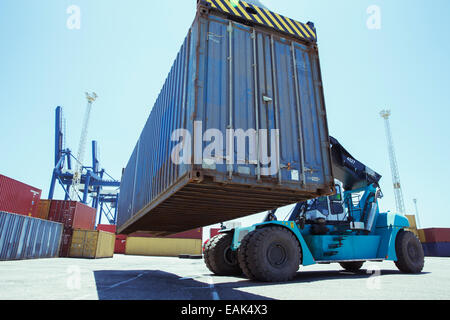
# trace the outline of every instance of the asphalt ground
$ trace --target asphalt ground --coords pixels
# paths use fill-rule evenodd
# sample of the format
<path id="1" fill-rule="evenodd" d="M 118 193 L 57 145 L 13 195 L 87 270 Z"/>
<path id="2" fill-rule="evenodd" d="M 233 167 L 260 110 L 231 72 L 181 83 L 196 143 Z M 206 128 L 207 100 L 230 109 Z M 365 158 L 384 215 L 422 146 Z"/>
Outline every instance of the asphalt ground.
<path id="1" fill-rule="evenodd" d="M 450 300 L 450 258 L 426 258 L 424 271 L 420 274 L 412 275 L 400 273 L 393 262 L 367 262 L 358 273 L 346 272 L 337 264 L 302 267 L 293 281 L 286 283 L 263 283 L 252 281 L 242 277 L 219 277 L 212 274 L 206 267 L 203 260 L 182 259 L 176 258 L 115 255 L 112 259 L 89 260 L 77 259 L 50 259 L 0 262 L 0 300 Z"/>

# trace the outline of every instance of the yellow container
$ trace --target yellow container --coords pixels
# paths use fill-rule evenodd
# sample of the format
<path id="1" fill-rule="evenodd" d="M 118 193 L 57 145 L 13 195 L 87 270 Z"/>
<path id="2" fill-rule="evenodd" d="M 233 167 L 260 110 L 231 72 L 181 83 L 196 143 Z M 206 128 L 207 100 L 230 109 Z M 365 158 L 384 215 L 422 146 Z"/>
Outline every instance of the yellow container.
<path id="1" fill-rule="evenodd" d="M 181 254 L 198 255 L 202 254 L 202 241 L 198 239 L 183 239 L 161 238 L 128 237 L 126 243 L 126 247 L 125 254 L 130 255 L 157 256 L 175 257 Z"/>
<path id="2" fill-rule="evenodd" d="M 413 230 L 417 230 L 417 227 L 415 215 L 406 215 L 407 218 L 409 222 L 410 226 L 410 228 L 409 229 Z"/>
<path id="3" fill-rule="evenodd" d="M 94 259 L 105 258 L 109 258 L 113 257 L 114 253 L 115 241 L 115 234 L 102 231 L 82 230 L 74 230 L 69 255 L 69 257 L 74 258 L 87 258 Z"/>
<path id="4" fill-rule="evenodd" d="M 419 229 L 418 231 L 417 229 L 419 239 L 421 243 L 426 243 L 426 238 L 425 233 L 423 229 Z"/>

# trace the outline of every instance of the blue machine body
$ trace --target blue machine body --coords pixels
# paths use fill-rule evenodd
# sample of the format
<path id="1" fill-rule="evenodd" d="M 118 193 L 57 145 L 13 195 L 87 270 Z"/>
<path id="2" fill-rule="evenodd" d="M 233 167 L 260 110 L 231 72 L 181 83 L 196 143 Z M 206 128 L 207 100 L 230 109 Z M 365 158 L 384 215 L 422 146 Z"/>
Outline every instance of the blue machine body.
<path id="1" fill-rule="evenodd" d="M 384 260 L 397 261 L 397 257 L 395 247 L 395 241 L 399 231 L 409 227 L 409 223 L 407 218 L 403 216 L 389 212 L 380 213 L 377 207 L 371 230 L 355 230 L 344 224 L 326 223 L 326 227 L 329 231 L 325 234 L 318 235 L 312 233 L 312 225 L 307 223 L 302 230 L 296 221 L 270 221 L 261 223 L 248 227 L 235 229 L 232 246 L 232 250 L 237 250 L 243 238 L 249 233 L 257 229 L 272 226 L 278 226 L 287 229 L 294 234 L 298 241 L 302 250 L 302 265 L 306 266 L 321 263 L 327 263 L 351 261 L 380 261 Z M 355 207 L 361 206 L 365 201 L 366 197 L 373 191 L 374 186 L 370 186 L 365 190 L 364 195 Z M 355 191 L 346 193 L 344 199 L 354 194 Z M 355 214 L 352 219 L 358 220 L 360 217 Z M 222 232 L 230 232 L 226 230 Z"/>
<path id="2" fill-rule="evenodd" d="M 399 231 L 410 227 L 408 219 L 404 216 L 388 212 L 380 212 L 377 200 L 383 197 L 378 183 L 382 176 L 357 160 L 334 138 L 330 136 L 333 170 L 335 178 L 339 182 L 336 186 L 337 193 L 333 196 L 323 197 L 303 202 L 296 205 L 287 221 L 277 221 L 274 211 L 270 212 L 265 221 L 246 228 L 238 228 L 234 230 L 223 230 L 223 232 L 234 232 L 232 250 L 239 249 L 242 239 L 248 234 L 256 229 L 271 226 L 277 226 L 288 229 L 295 236 L 299 243 L 302 251 L 302 265 L 306 266 L 321 263 L 360 261 L 381 261 L 386 260 L 397 261 L 396 246 L 396 241 Z"/>

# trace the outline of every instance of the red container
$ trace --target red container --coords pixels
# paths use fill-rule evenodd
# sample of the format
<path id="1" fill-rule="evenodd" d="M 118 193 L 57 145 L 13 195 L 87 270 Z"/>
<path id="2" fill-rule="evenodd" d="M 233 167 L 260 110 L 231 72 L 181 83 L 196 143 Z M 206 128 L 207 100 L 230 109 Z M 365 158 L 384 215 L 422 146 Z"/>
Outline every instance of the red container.
<path id="1" fill-rule="evenodd" d="M 94 230 L 95 226 L 96 213 L 96 209 L 90 207 L 78 202 L 71 201 L 67 201 L 53 200 L 51 203 L 48 218 L 48 220 L 64 224 L 65 229 L 73 229 Z"/>
<path id="2" fill-rule="evenodd" d="M 116 225 L 109 225 L 101 224 L 96 226 L 98 231 L 102 231 L 111 233 L 116 234 Z"/>
<path id="3" fill-rule="evenodd" d="M 8 212 L 31 217 L 38 217 L 38 207 L 41 195 L 41 190 L 0 174 L 0 211 Z"/>
<path id="4" fill-rule="evenodd" d="M 128 235 L 131 237 L 137 237 L 158 238 L 162 238 L 183 239 L 198 239 L 202 240 L 203 236 L 203 230 L 202 228 L 198 228 L 192 230 L 168 236 L 162 237 L 155 236 L 147 233 L 141 233 L 139 232 Z"/>
<path id="5" fill-rule="evenodd" d="M 450 242 L 450 228 L 433 228 L 429 229 L 424 229 L 426 243 L 435 243 Z"/>
<path id="6" fill-rule="evenodd" d="M 114 253 L 119 254 L 125 254 L 126 244 L 127 235 L 116 235 L 115 246 L 115 248 Z"/>
<path id="7" fill-rule="evenodd" d="M 64 228 L 63 231 L 60 248 L 59 257 L 69 257 L 69 255 L 72 239 L 73 233 L 73 229 L 71 228 Z"/>
<path id="8" fill-rule="evenodd" d="M 211 239 L 217 235 L 218 235 L 220 230 L 222 229 L 219 228 L 211 228 L 210 231 L 210 237 Z"/>

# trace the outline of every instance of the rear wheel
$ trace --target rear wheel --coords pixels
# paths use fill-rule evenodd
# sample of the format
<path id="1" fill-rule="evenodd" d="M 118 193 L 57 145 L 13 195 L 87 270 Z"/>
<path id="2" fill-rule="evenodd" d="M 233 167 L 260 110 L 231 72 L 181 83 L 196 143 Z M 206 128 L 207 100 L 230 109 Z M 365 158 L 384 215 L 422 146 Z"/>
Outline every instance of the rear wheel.
<path id="1" fill-rule="evenodd" d="M 395 247 L 398 260 L 395 263 L 399 270 L 405 273 L 412 273 L 414 274 L 422 272 L 424 265 L 424 253 L 423 248 L 419 240 L 412 232 L 408 231 L 401 230 L 397 235 Z"/>
<path id="2" fill-rule="evenodd" d="M 209 270 L 215 274 L 221 276 L 240 275 L 242 271 L 239 266 L 237 258 L 237 253 L 231 249 L 233 237 L 233 233 L 226 233 L 224 234 L 220 234 L 214 237 L 205 245 L 204 256 L 204 260 Z"/>
<path id="3" fill-rule="evenodd" d="M 365 262 L 363 261 L 355 261 L 353 262 L 344 262 L 340 263 L 341 267 L 347 271 L 352 272 L 356 272 L 360 270 L 361 269 Z"/>
<path id="4" fill-rule="evenodd" d="M 285 282 L 293 279 L 299 268 L 302 258 L 301 248 L 297 239 L 289 230 L 281 227 L 267 227 L 262 229 L 258 229 L 250 233 L 242 240 L 238 255 L 239 264 L 243 272 L 249 279 L 267 282 Z"/>

